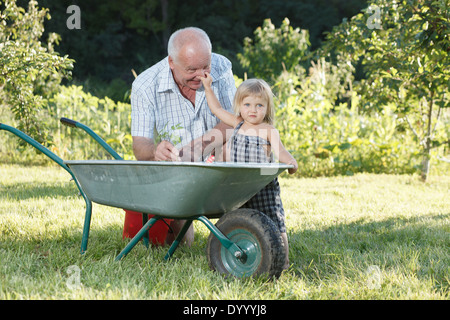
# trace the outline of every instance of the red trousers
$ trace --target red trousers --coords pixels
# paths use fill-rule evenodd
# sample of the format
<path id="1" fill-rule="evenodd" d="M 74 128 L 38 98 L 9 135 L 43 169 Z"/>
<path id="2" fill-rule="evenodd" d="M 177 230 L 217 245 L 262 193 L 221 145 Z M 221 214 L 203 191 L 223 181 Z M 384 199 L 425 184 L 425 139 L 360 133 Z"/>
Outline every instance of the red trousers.
<path id="1" fill-rule="evenodd" d="M 125 218 L 123 232 L 123 239 L 128 238 L 133 238 L 139 231 L 143 226 L 142 213 L 128 210 L 124 210 L 125 212 Z M 163 219 L 166 221 L 159 220 L 151 227 L 148 233 L 149 235 L 149 241 L 155 245 L 164 245 L 169 231 L 169 226 L 173 219 Z M 151 219 L 154 215 L 148 214 L 148 219 Z"/>

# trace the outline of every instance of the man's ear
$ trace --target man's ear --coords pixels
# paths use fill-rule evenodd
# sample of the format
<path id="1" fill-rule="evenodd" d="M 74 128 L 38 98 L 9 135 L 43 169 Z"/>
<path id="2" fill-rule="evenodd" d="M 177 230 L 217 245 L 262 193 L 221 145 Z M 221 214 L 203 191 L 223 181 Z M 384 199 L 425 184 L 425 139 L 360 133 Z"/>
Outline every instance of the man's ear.
<path id="1" fill-rule="evenodd" d="M 168 56 L 168 60 L 170 69 L 172 70 L 174 69 L 174 65 L 173 58 L 170 56 Z"/>

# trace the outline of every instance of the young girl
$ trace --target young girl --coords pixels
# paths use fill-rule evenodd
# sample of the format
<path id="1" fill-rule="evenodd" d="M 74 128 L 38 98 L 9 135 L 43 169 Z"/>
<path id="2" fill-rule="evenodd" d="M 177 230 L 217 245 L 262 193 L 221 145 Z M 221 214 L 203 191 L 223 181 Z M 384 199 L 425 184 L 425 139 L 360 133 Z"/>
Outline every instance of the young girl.
<path id="1" fill-rule="evenodd" d="M 205 73 L 205 77 L 201 77 L 209 107 L 212 113 L 225 123 L 235 128 L 234 132 L 227 144 L 227 161 L 238 162 L 273 162 L 273 153 L 278 158 L 280 162 L 293 165 L 288 171 L 291 175 L 298 170 L 297 162 L 284 147 L 280 139 L 278 131 L 273 127 L 274 109 L 272 92 L 269 86 L 264 80 L 256 79 L 250 79 L 243 82 L 238 88 L 234 100 L 234 107 L 235 115 L 222 108 L 211 87 L 212 79 L 209 73 Z M 245 204 L 241 207 L 257 209 L 272 219 L 279 229 L 286 249 L 285 269 L 289 268 L 288 247 L 284 211 L 281 200 L 278 179 L 276 178 Z"/>

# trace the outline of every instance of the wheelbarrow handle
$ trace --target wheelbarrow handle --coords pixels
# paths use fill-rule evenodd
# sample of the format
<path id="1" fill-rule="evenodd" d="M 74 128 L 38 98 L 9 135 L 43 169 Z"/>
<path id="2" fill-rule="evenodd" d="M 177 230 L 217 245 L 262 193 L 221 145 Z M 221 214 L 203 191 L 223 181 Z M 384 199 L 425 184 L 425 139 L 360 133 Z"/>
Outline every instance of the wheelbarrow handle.
<path id="1" fill-rule="evenodd" d="M 85 222 L 84 223 L 82 240 L 81 249 L 82 254 L 86 253 L 89 234 L 91 217 L 92 209 L 92 205 L 91 201 L 84 192 L 75 176 L 71 170 L 63 161 L 59 156 L 54 153 L 20 130 L 10 126 L 0 123 L 0 130 L 8 131 L 15 135 L 19 138 L 23 140 L 44 154 L 68 172 L 72 177 L 80 193 L 84 199 L 86 204 Z"/>
<path id="2" fill-rule="evenodd" d="M 67 171 L 72 174 L 69 168 L 64 164 L 62 159 L 54 153 L 20 130 L 10 126 L 0 123 L 0 130 L 3 130 L 8 131 L 15 135 L 29 144 L 44 154 L 63 168 Z"/>
<path id="3" fill-rule="evenodd" d="M 67 126 L 79 128 L 85 131 L 110 154 L 114 159 L 119 160 L 123 160 L 123 158 L 116 152 L 98 135 L 91 129 L 87 126 L 77 121 L 63 117 L 59 119 L 61 123 Z"/>
<path id="4" fill-rule="evenodd" d="M 63 117 L 61 119 L 60 117 L 60 122 L 65 125 L 71 127 L 77 127 L 77 123 L 79 122 Z"/>

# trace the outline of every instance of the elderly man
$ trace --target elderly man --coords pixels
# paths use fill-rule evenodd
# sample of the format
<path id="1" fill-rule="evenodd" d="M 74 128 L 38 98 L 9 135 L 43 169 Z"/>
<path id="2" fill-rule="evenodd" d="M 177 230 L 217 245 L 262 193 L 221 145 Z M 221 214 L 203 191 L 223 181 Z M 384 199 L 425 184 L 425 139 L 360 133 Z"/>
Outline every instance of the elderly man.
<path id="1" fill-rule="evenodd" d="M 190 27 L 174 32 L 168 41 L 168 56 L 139 75 L 133 83 L 131 97 L 133 150 L 137 160 L 173 161 L 177 160 L 190 161 L 201 161 L 210 152 L 205 152 L 223 144 L 226 139 L 226 129 L 230 128 L 213 115 L 209 110 L 200 78 L 205 76 L 205 72 L 209 72 L 214 80 L 212 87 L 222 106 L 232 113 L 232 103 L 236 89 L 232 72 L 230 60 L 220 55 L 213 53 L 209 37 L 202 29 Z M 194 232 L 192 226 L 186 235 L 185 240 L 188 245 L 192 244 Z M 175 221 L 172 226 L 176 234 L 179 230 L 184 221 Z M 155 130 L 161 141 L 155 145 Z"/>

